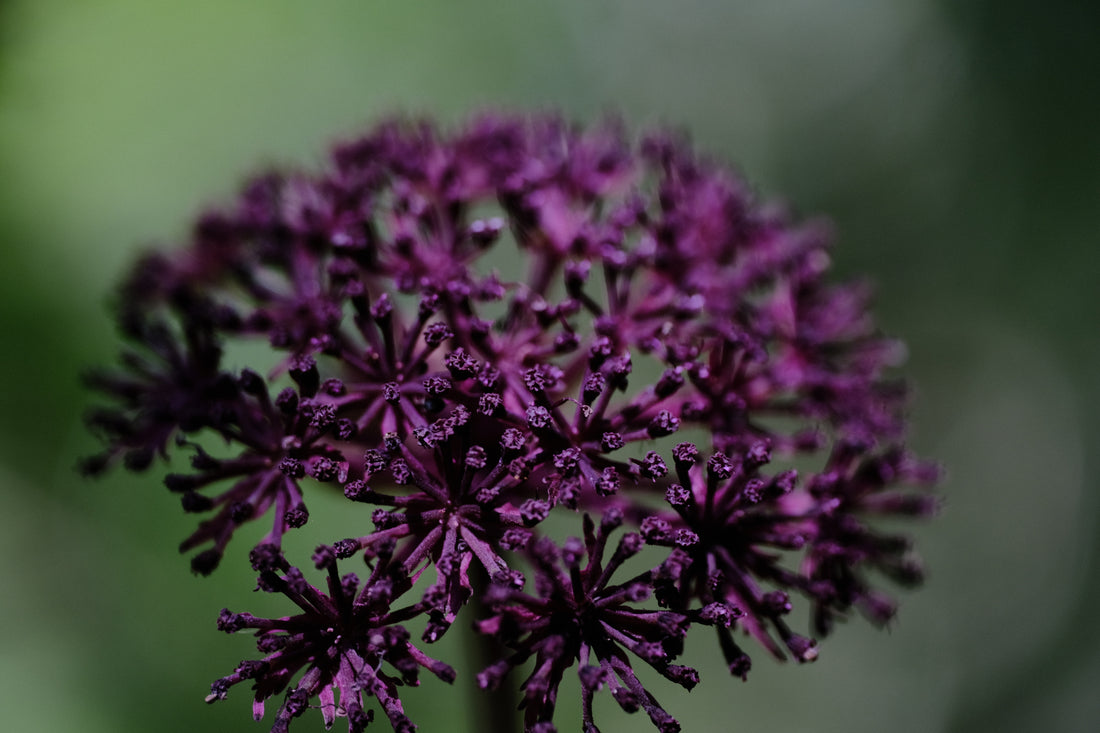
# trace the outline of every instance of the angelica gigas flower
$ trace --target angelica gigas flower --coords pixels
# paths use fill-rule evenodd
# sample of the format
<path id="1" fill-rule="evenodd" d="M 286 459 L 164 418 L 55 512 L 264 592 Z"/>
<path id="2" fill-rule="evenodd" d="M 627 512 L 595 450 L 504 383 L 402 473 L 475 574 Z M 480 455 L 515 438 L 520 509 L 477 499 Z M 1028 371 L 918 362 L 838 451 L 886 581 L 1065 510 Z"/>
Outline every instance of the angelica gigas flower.
<path id="1" fill-rule="evenodd" d="M 111 403 L 90 416 L 106 447 L 84 464 L 95 475 L 119 462 L 141 472 L 179 449 L 191 453 L 191 469 L 164 478 L 186 510 L 204 517 L 181 545 L 202 575 L 230 556 L 238 527 L 255 520 L 270 528 L 248 555 L 264 589 L 284 594 L 302 613 L 275 620 L 225 612 L 218 625 L 227 630 L 255 629 L 263 656 L 215 683 L 210 700 L 250 679 L 257 705 L 289 689 L 275 718 L 276 731 L 315 704 L 328 726 L 338 714 L 360 731 L 376 705 L 397 731 L 411 728 L 395 689 L 425 667 L 448 682 L 454 674 L 410 642 L 409 624 L 430 645 L 464 617 L 508 652 L 477 677 L 483 688 L 505 684 L 513 667 L 533 659 L 534 668 L 521 684 L 526 730 L 552 731 L 559 682 L 570 668 L 580 675 L 584 728 L 595 732 L 592 696 L 605 686 L 625 711 L 643 710 L 659 731 L 679 730 L 678 722 L 633 672 L 639 662 L 688 691 L 700 680 L 693 667 L 678 663 L 687 633 L 715 633 L 730 674 L 744 679 L 751 668 L 749 636 L 775 656 L 809 663 L 819 656 L 818 639 L 856 609 L 878 624 L 890 620 L 896 604 L 871 581 L 878 574 L 904 584 L 920 581 L 921 569 L 907 539 L 876 527 L 878 517 L 928 516 L 936 470 L 904 449 L 904 385 L 893 373 L 904 350 L 875 329 L 864 287 L 830 280 L 827 228 L 799 222 L 756 200 L 736 177 L 667 134 L 632 142 L 615 123 L 580 130 L 555 118 L 485 116 L 450 135 L 427 123 L 391 122 L 334 149 L 329 165 L 316 172 L 273 172 L 250 181 L 235 202 L 200 218 L 188 246 L 142 259 L 121 291 L 118 318 L 130 343 L 118 368 L 93 374 L 91 382 Z M 362 528 L 348 538 L 306 523 L 311 496 L 341 493 Z M 313 563 L 329 576 L 323 592 L 283 559 L 283 538 L 291 529 L 315 537 Z M 787 615 L 801 599 L 811 607 L 812 628 L 797 631 Z M 336 562 L 367 563 L 368 580 L 336 574 Z"/>
<path id="2" fill-rule="evenodd" d="M 566 670 L 578 664 L 582 691 L 582 717 L 585 731 L 596 731 L 592 707 L 593 694 L 606 684 L 621 707 L 629 713 L 643 708 L 657 728 L 664 733 L 681 730 L 677 722 L 642 685 L 632 669 L 630 656 L 641 660 L 669 680 L 689 690 L 700 681 L 695 669 L 672 663 L 683 650 L 683 642 L 692 621 L 729 624 L 740 612 L 714 603 L 701 610 L 679 612 L 633 606 L 650 598 L 654 580 L 665 568 L 646 571 L 622 582 L 610 582 L 621 565 L 640 551 L 645 541 L 635 532 L 625 533 L 606 562 L 604 556 L 610 533 L 624 521 L 621 512 L 608 509 L 597 529 L 588 515 L 584 515 L 584 540 L 569 537 L 560 548 L 546 536 L 527 546 L 525 554 L 535 569 L 537 597 L 504 585 L 493 585 L 486 597 L 495 614 L 477 625 L 481 632 L 495 635 L 516 651 L 478 676 L 480 686 L 493 689 L 512 668 L 535 656 L 534 670 L 522 685 L 526 727 L 543 730 L 551 723 L 557 696 L 557 686 Z"/>
<path id="3" fill-rule="evenodd" d="M 259 652 L 266 654 L 261 660 L 242 661 L 233 673 L 212 683 L 207 702 L 225 699 L 231 687 L 246 680 L 253 680 L 254 698 L 253 713 L 257 721 L 264 716 L 264 700 L 281 692 L 302 672 L 275 715 L 274 731 L 287 731 L 290 721 L 303 713 L 313 698 L 318 698 L 326 728 L 331 727 L 337 714 L 347 718 L 350 733 L 360 733 L 373 718 L 373 711 L 363 709 L 363 697 L 375 697 L 396 732 L 412 731 L 415 727 L 405 713 L 396 688 L 402 684 L 419 685 L 418 674 L 422 666 L 449 684 L 456 676 L 450 666 L 430 658 L 409 642 L 409 633 L 399 623 L 425 612 L 424 602 L 391 611 L 396 594 L 394 585 L 378 567 L 361 589 L 356 574 L 338 575 L 335 559 L 326 562 L 328 593 L 311 585 L 297 568 L 291 567 L 277 554 L 269 558 L 258 579 L 261 590 L 281 593 L 301 609 L 298 615 L 269 620 L 223 609 L 218 620 L 218 628 L 229 633 L 254 628 Z M 397 673 L 384 671 L 383 662 Z"/>

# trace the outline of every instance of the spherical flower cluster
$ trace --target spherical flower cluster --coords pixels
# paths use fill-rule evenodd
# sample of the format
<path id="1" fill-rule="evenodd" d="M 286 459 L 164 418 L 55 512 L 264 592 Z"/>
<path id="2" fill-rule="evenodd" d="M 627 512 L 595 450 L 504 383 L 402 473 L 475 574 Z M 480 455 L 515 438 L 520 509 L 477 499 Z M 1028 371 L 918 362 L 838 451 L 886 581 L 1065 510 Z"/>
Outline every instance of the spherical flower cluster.
<path id="1" fill-rule="evenodd" d="M 594 731 L 592 696 L 605 687 L 625 711 L 643 710 L 661 732 L 680 727 L 633 672 L 639 662 L 689 691 L 700 679 L 696 670 L 676 663 L 688 633 L 715 633 L 731 674 L 744 679 L 751 668 L 745 635 L 779 658 L 813 661 L 819 638 L 854 609 L 882 624 L 894 614 L 894 603 L 871 583 L 876 575 L 915 584 L 922 573 L 906 539 L 875 528 L 878 517 L 932 514 L 935 469 L 903 450 L 905 388 L 889 374 L 903 350 L 879 334 L 868 315 L 866 288 L 829 282 L 829 239 L 822 225 L 794 223 L 777 208 L 759 204 L 739 179 L 668 134 L 631 142 L 615 123 L 581 130 L 556 119 L 486 116 L 449 135 L 426 123 L 392 122 L 334 149 L 329 166 L 317 173 L 270 173 L 249 182 L 233 205 L 201 217 L 186 248 L 144 257 L 121 290 L 118 318 L 129 345 L 118 368 L 90 376 L 110 404 L 89 416 L 106 448 L 83 465 L 93 475 L 118 462 L 139 472 L 176 450 L 190 451 L 193 471 L 168 475 L 164 482 L 201 521 L 181 545 L 198 574 L 214 572 L 241 524 L 256 521 L 271 527 L 249 555 L 262 589 L 285 595 L 298 613 L 273 620 L 222 611 L 220 629 L 255 630 L 261 655 L 214 683 L 208 700 L 221 700 L 238 682 L 251 681 L 258 719 L 267 699 L 287 691 L 272 730 L 281 731 L 310 705 L 319 706 L 328 727 L 338 715 L 362 731 L 376 703 L 396 731 L 413 729 L 397 693 L 424 667 L 448 683 L 455 673 L 413 644 L 404 624 L 416 624 L 425 645 L 441 637 L 460 615 L 508 652 L 476 677 L 481 687 L 497 688 L 517 665 L 533 662 L 521 689 L 526 731 L 551 732 L 559 682 L 572 669 L 580 676 L 584 730 Z M 313 565 L 327 577 L 327 591 L 317 588 L 283 556 L 282 537 L 307 525 L 310 496 L 340 491 L 363 522 L 359 537 L 317 536 Z M 256 340 L 267 345 L 268 360 L 237 371 L 226 351 Z M 799 597 L 811 607 L 812 628 L 797 634 L 786 618 Z M 356 562 L 367 567 L 366 581 L 335 568 Z"/>

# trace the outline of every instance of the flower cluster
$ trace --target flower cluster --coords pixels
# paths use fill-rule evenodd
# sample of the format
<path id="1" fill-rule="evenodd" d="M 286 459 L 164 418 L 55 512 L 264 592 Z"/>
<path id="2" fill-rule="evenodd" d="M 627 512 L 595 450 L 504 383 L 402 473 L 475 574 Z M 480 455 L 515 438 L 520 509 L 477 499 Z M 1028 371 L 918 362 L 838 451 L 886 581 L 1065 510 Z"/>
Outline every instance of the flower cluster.
<path id="1" fill-rule="evenodd" d="M 580 130 L 557 119 L 486 116 L 449 135 L 426 123 L 392 122 L 334 149 L 329 166 L 317 173 L 270 173 L 249 182 L 233 205 L 200 218 L 187 247 L 143 258 L 121 290 L 118 319 L 130 344 L 118 368 L 90 376 L 110 403 L 89 416 L 106 447 L 83 465 L 93 475 L 119 462 L 139 472 L 179 449 L 191 452 L 192 472 L 168 474 L 164 482 L 201 521 L 181 545 L 199 574 L 214 572 L 241 524 L 259 520 L 271 528 L 249 555 L 261 589 L 282 594 L 298 609 L 296 615 L 270 619 L 223 611 L 218 624 L 224 631 L 254 630 L 261 655 L 212 684 L 211 702 L 248 679 L 261 718 L 265 700 L 286 691 L 273 732 L 316 703 L 328 727 L 342 715 L 353 732 L 364 729 L 376 704 L 397 732 L 413 729 L 397 693 L 425 668 L 448 683 L 455 673 L 414 645 L 404 624 L 416 623 L 425 645 L 445 634 L 460 614 L 507 653 L 477 676 L 482 688 L 497 688 L 517 665 L 532 664 L 521 689 L 526 731 L 551 732 L 559 682 L 571 668 L 580 674 L 584 730 L 594 731 L 592 696 L 605 686 L 625 711 L 643 710 L 661 732 L 680 727 L 633 672 L 639 662 L 688 690 L 700 680 L 695 669 L 675 663 L 692 628 L 712 626 L 732 675 L 745 678 L 751 660 L 738 641 L 750 635 L 774 656 L 808 663 L 818 656 L 817 640 L 793 631 L 786 617 L 799 596 L 808 602 L 818 638 L 854 610 L 885 624 L 895 604 L 871 583 L 877 573 L 904 584 L 919 582 L 922 570 L 906 539 L 876 528 L 876 517 L 933 514 L 935 468 L 903 450 L 905 387 L 890 375 L 903 350 L 879 334 L 867 313 L 867 289 L 828 281 L 830 239 L 822 225 L 793 223 L 781 210 L 759 204 L 739 180 L 668 134 L 631 142 L 615 123 Z M 320 590 L 283 556 L 282 537 L 307 525 L 310 496 L 339 491 L 364 520 L 358 537 L 324 537 L 312 560 L 328 584 Z M 255 341 L 268 344 L 268 360 L 235 372 L 225 351 Z M 355 561 L 369 569 L 365 581 L 336 569 Z"/>

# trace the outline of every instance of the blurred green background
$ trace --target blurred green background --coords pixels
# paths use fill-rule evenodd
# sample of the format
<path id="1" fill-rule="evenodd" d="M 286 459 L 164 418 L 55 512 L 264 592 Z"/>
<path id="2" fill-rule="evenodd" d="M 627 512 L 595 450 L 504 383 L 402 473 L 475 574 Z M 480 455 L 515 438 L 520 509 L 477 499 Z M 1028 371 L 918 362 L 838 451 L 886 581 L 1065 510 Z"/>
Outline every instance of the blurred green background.
<path id="1" fill-rule="evenodd" d="M 209 683 L 251 652 L 248 640 L 215 632 L 217 609 L 254 607 L 250 575 L 228 566 L 210 579 L 195 578 L 173 548 L 192 524 L 154 477 L 84 482 L 72 471 L 77 457 L 94 449 L 80 418 L 89 401 L 77 379 L 82 368 L 112 360 L 117 346 L 105 305 L 127 262 L 144 246 L 180 241 L 197 210 L 232 194 L 243 176 L 270 162 L 316 165 L 329 142 L 396 110 L 458 120 L 479 108 L 558 109 L 580 121 L 619 111 L 635 130 L 662 123 L 688 130 L 699 146 L 732 162 L 768 197 L 783 196 L 801 213 L 830 215 L 841 237 L 835 260 L 841 275 L 868 274 L 878 286 L 877 314 L 886 331 L 907 339 L 915 385 L 913 447 L 948 466 L 943 517 L 913 531 L 932 571 L 926 589 L 908 595 L 889 634 L 852 622 L 824 644 L 821 660 L 805 668 L 774 664 L 757 650 L 755 671 L 746 685 L 716 670 L 708 644 L 697 640 L 686 661 L 702 665 L 705 680 L 691 695 L 659 685 L 655 691 L 689 731 L 1093 731 L 1100 716 L 1098 485 L 1100 205 L 1100 5 L 1083 2 L 860 0 L 525 2 L 270 1 L 265 3 L 0 0 L 0 689 L 5 731 L 254 731 L 244 689 L 216 707 L 201 704 Z M 430 680 L 407 701 L 423 731 L 478 730 L 461 680 L 453 692 Z M 613 712 L 605 698 L 598 721 L 606 732 L 648 728 L 647 721 Z M 575 729 L 577 699 L 563 692 L 561 731 Z M 339 508 L 313 502 L 316 523 Z"/>

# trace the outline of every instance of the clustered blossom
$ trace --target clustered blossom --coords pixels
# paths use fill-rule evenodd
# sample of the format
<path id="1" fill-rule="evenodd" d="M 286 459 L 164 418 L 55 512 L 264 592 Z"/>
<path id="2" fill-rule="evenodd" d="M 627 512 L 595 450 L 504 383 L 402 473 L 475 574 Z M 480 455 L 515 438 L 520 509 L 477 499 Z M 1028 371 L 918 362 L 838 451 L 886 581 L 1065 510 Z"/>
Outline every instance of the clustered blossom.
<path id="1" fill-rule="evenodd" d="M 273 619 L 223 611 L 217 626 L 228 632 L 254 629 L 262 659 L 246 661 L 213 685 L 208 701 L 222 700 L 237 683 L 250 682 L 259 719 L 267 699 L 285 693 L 272 730 L 281 732 L 308 707 L 319 706 L 326 728 L 342 715 L 353 732 L 363 730 L 377 706 L 397 732 L 414 729 L 399 697 L 399 686 L 418 684 L 421 667 L 448 683 L 456 673 L 420 650 L 445 634 L 460 616 L 507 652 L 476 676 L 481 688 L 497 688 L 518 666 L 526 731 L 552 732 L 559 683 L 571 669 L 579 676 L 584 730 L 595 731 L 592 696 L 605 687 L 626 712 L 642 710 L 662 733 L 681 727 L 634 674 L 635 663 L 690 691 L 700 680 L 694 668 L 676 663 L 689 633 L 713 633 L 733 677 L 746 678 L 751 664 L 743 639 L 750 636 L 776 658 L 814 661 L 820 638 L 855 609 L 879 624 L 890 621 L 896 606 L 874 581 L 919 582 L 922 570 L 906 539 L 876 527 L 877 518 L 933 514 L 935 469 L 904 450 L 905 387 L 892 376 L 903 349 L 881 336 L 868 315 L 866 288 L 830 282 L 828 231 L 761 204 L 729 170 L 696 155 L 676 136 L 654 135 L 634 144 L 615 123 L 581 130 L 556 119 L 486 116 L 449 135 L 426 123 L 391 122 L 337 148 L 319 173 L 276 172 L 250 180 L 234 204 L 201 217 L 186 248 L 145 256 L 120 291 L 118 320 L 129 345 L 118 368 L 90 376 L 111 403 L 89 416 L 106 447 L 83 465 L 93 475 L 119 462 L 138 472 L 179 450 L 190 452 L 192 471 L 167 475 L 164 483 L 201 522 L 181 544 L 197 573 L 211 574 L 226 555 L 237 527 L 255 520 L 271 528 L 248 554 L 262 590 L 284 595 L 297 614 Z M 327 581 L 322 591 L 284 557 L 283 537 L 308 525 L 310 496 L 340 492 L 363 520 L 359 537 L 330 537 L 317 527 L 313 564 Z M 231 349 L 250 342 L 267 343 L 269 357 L 240 370 Z M 800 597 L 809 605 L 813 627 L 798 634 L 787 617 Z M 337 573 L 337 563 L 365 565 L 365 579 Z"/>
<path id="2" fill-rule="evenodd" d="M 223 700 L 231 687 L 245 680 L 255 680 L 254 718 L 263 718 L 265 699 L 282 691 L 302 668 L 307 668 L 276 713 L 273 731 L 287 731 L 291 719 L 302 714 L 313 697 L 318 698 L 326 728 L 331 727 L 336 717 L 338 690 L 341 715 L 347 716 L 350 732 L 360 733 L 373 718 L 373 710 L 363 708 L 363 694 L 376 699 L 396 732 L 412 731 L 415 727 L 405 714 L 395 686 L 402 684 L 417 684 L 421 666 L 448 683 L 453 681 L 456 673 L 447 665 L 429 657 L 409 642 L 410 633 L 396 622 L 417 616 L 427 609 L 427 600 L 395 611 L 390 609 L 395 587 L 378 565 L 361 590 L 356 574 L 338 575 L 335 558 L 328 554 L 320 564 L 327 568 L 328 595 L 309 583 L 297 568 L 290 567 L 278 553 L 259 553 L 263 559 L 253 563 L 260 572 L 259 587 L 265 591 L 282 593 L 302 610 L 301 614 L 279 619 L 265 619 L 222 609 L 217 628 L 230 633 L 246 629 L 256 629 L 257 647 L 264 659 L 242 661 L 233 673 L 214 682 L 206 701 Z M 397 670 L 399 677 L 383 671 L 383 662 Z"/>

